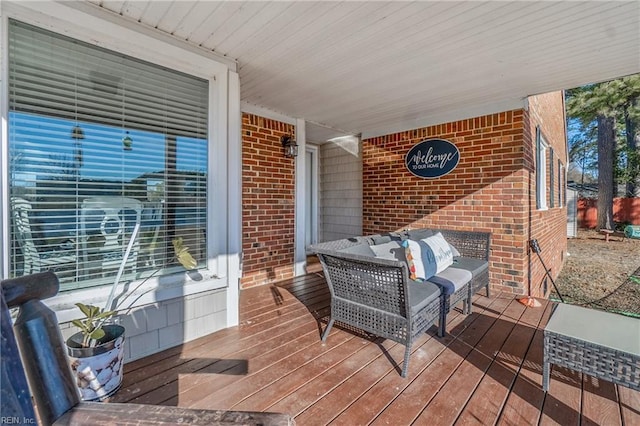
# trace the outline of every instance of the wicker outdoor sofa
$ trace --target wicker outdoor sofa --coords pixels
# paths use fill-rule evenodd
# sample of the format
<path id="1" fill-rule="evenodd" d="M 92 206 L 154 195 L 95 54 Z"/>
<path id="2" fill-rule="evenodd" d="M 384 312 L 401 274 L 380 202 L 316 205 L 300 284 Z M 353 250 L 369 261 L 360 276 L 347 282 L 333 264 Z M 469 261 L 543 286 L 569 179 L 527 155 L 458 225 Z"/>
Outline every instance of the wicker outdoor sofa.
<path id="1" fill-rule="evenodd" d="M 326 340 L 335 321 L 355 327 L 376 335 L 405 345 L 405 356 L 401 376 L 406 377 L 411 346 L 416 337 L 438 322 L 438 334 L 441 338 L 446 330 L 446 317 L 452 307 L 463 301 L 463 313 L 471 313 L 471 296 L 484 287 L 489 297 L 489 264 L 490 234 L 485 232 L 460 231 L 422 228 L 402 232 L 358 237 L 321 243 L 311 247 L 311 251 L 318 255 L 331 293 L 331 314 L 328 325 L 322 335 L 322 341 Z M 406 240 L 420 242 L 439 233 L 452 248 L 455 254 L 452 265 L 425 280 L 413 280 L 409 265 L 413 265 L 405 255 Z M 391 251 L 381 254 L 380 248 L 392 247 Z"/>

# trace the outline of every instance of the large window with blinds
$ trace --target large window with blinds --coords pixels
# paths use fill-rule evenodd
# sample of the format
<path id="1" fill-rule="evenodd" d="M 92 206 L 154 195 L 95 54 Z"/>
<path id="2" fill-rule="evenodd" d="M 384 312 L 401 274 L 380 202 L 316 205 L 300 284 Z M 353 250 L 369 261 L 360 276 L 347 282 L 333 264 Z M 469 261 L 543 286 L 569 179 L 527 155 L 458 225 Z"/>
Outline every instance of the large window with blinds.
<path id="1" fill-rule="evenodd" d="M 168 69 L 16 21 L 9 22 L 9 106 L 8 117 L 9 177 L 11 212 L 11 234 L 10 272 L 13 277 L 54 268 L 60 278 L 62 291 L 111 283 L 120 269 L 124 280 L 135 280 L 151 275 L 162 275 L 176 270 L 172 241 L 181 237 L 201 267 L 206 266 L 208 143 L 208 81 Z"/>

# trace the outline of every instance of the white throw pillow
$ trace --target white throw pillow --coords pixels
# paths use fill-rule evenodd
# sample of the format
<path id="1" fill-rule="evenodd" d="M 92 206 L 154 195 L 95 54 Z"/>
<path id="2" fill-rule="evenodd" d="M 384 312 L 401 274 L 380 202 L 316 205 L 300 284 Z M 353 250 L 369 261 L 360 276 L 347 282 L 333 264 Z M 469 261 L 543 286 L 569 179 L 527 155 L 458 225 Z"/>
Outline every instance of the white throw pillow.
<path id="1" fill-rule="evenodd" d="M 440 232 L 439 232 L 433 236 L 427 238 L 423 240 L 421 240 L 430 246 L 434 253 L 437 266 L 437 270 L 436 274 L 440 273 L 445 269 L 453 264 L 453 252 L 450 245 L 449 245 Z"/>

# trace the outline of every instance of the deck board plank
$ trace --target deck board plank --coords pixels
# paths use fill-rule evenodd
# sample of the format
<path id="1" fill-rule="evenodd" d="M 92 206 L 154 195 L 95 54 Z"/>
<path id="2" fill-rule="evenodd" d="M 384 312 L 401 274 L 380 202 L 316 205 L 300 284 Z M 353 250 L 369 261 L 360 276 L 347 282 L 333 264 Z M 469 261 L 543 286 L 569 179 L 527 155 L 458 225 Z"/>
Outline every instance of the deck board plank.
<path id="1" fill-rule="evenodd" d="M 640 392 L 621 386 L 617 386 L 620 400 L 621 412 L 623 420 L 625 425 L 640 425 Z"/>
<path id="2" fill-rule="evenodd" d="M 261 370 L 281 359 L 283 346 L 293 351 L 309 346 L 318 340 L 317 330 L 311 323 L 307 323 L 302 326 L 297 326 L 293 324 L 288 324 L 270 339 L 254 343 L 251 347 L 245 348 L 241 345 L 229 345 L 222 347 L 203 347 L 201 352 L 191 352 L 190 357 L 205 357 L 210 363 L 203 362 L 200 370 L 188 370 L 183 368 L 178 372 L 182 375 L 191 374 L 193 378 L 181 386 L 182 398 L 190 398 L 192 388 L 196 396 L 201 395 L 203 391 L 212 392 L 217 391 L 226 385 L 237 380 L 231 376 L 250 373 Z M 211 357 L 219 357 L 218 360 L 232 359 L 245 361 L 244 368 L 240 365 L 236 366 L 239 370 L 219 372 L 215 365 L 216 359 Z M 153 392 L 153 386 L 146 384 L 138 384 L 152 390 L 146 397 L 137 397 L 131 402 L 142 403 L 162 403 L 161 397 L 153 394 L 163 395 L 164 391 L 157 389 Z M 152 381 L 156 377 L 151 377 L 146 381 Z"/>
<path id="3" fill-rule="evenodd" d="M 397 397 L 384 410 L 375 420 L 373 424 L 388 424 L 397 421 L 408 423 L 412 422 L 421 412 L 425 404 L 429 402 L 458 366 L 463 360 L 467 353 L 471 350 L 469 346 L 456 339 L 462 334 L 471 332 L 471 323 L 477 319 L 482 311 L 474 307 L 474 315 L 467 317 L 462 316 L 458 318 L 459 324 L 452 323 L 451 332 L 448 336 L 448 340 L 440 339 L 435 339 L 423 350 L 433 353 L 431 362 L 423 368 L 411 383 L 407 385 Z M 448 347 L 449 351 L 445 352 Z"/>
<path id="4" fill-rule="evenodd" d="M 540 417 L 540 413 L 544 400 L 545 395 L 541 387 L 542 374 L 543 333 L 541 329 L 536 329 L 529 346 L 523 362 L 520 366 L 517 377 L 505 404 L 498 422 L 499 425 L 537 425 Z M 541 308 L 527 309 L 522 319 L 524 324 L 537 326 L 546 324 L 550 316 L 553 304 L 548 304 Z M 529 321 L 529 316 L 541 310 L 543 311 L 539 319 L 539 324 L 535 324 L 535 321 Z"/>
<path id="5" fill-rule="evenodd" d="M 190 405 L 195 408 L 208 407 L 216 407 L 229 408 L 275 382 L 282 377 L 290 373 L 293 369 L 297 368 L 302 364 L 315 361 L 319 357 L 325 354 L 335 347 L 337 347 L 356 338 L 354 336 L 346 332 L 335 333 L 334 338 L 321 345 L 318 338 L 315 343 L 307 347 L 302 350 L 289 355 L 269 367 L 254 374 L 248 375 L 242 379 L 231 389 L 221 389 L 220 391 L 207 395 L 202 399 Z"/>
<path id="6" fill-rule="evenodd" d="M 295 331 L 297 332 L 301 331 L 305 333 L 295 339 L 295 333 L 292 333 L 292 339 L 288 340 L 284 345 L 276 349 L 256 354 L 252 356 L 247 356 L 247 360 L 249 368 L 245 375 L 233 376 L 223 376 L 212 374 L 204 375 L 206 374 L 195 375 L 189 379 L 189 381 L 181 386 L 182 389 L 180 395 L 181 405 L 188 406 L 197 406 L 201 400 L 217 392 L 223 392 L 236 383 L 243 380 L 247 377 L 270 367 L 281 360 L 283 351 L 287 353 L 293 353 L 316 343 L 318 339 L 318 334 L 316 330 L 310 330 L 305 327 Z M 239 356 L 244 356 L 243 352 Z"/>
<path id="7" fill-rule="evenodd" d="M 571 425 L 580 423 L 580 416 L 582 408 L 582 374 L 565 368 L 552 365 L 551 371 L 550 388 L 545 396 L 540 425 L 547 425 L 554 424 L 561 425 Z"/>
<path id="8" fill-rule="evenodd" d="M 275 382 L 253 394 L 239 403 L 232 406 L 233 410 L 246 410 L 242 407 L 254 407 L 259 411 L 264 411 L 284 397 L 291 394 L 326 371 L 334 371 L 338 365 L 351 357 L 362 357 L 361 351 L 373 347 L 368 341 L 359 337 L 356 337 L 338 346 L 319 357 L 306 363 L 280 378 Z"/>
<path id="9" fill-rule="evenodd" d="M 155 399 L 140 399 L 140 395 L 145 393 L 145 389 L 151 390 L 160 385 L 167 375 L 166 372 L 178 370 L 185 375 L 203 369 L 208 366 L 229 357 L 236 351 L 246 351 L 252 349 L 256 352 L 262 353 L 267 349 L 280 349 L 282 341 L 286 341 L 300 331 L 311 332 L 314 328 L 312 324 L 305 322 L 307 328 L 301 328 L 296 320 L 282 323 L 278 327 L 270 329 L 270 333 L 257 332 L 244 337 L 249 340 L 220 338 L 214 346 L 205 342 L 191 349 L 186 357 L 182 352 L 172 351 L 172 356 L 161 359 L 151 363 L 144 369 L 139 369 L 125 375 L 124 389 L 117 393 L 113 402 L 132 402 L 147 403 L 161 403 Z M 299 309 L 299 316 L 304 315 L 304 309 Z M 244 328 L 243 333 L 250 333 L 250 329 Z M 193 360 L 203 358 L 193 365 Z M 258 326 L 255 331 L 261 330 Z M 163 370 L 165 374 L 159 375 Z"/>
<path id="10" fill-rule="evenodd" d="M 554 305 L 543 300 L 543 308 L 525 308 L 510 295 L 500 294 L 488 298 L 481 294 L 473 296 L 473 315 L 463 315 L 458 308 L 449 315 L 448 334 L 443 338 L 437 338 L 434 326 L 414 342 L 407 379 L 399 376 L 405 347 L 389 340 L 383 341 L 337 324 L 324 345 L 319 338 L 328 321 L 330 295 L 322 274 L 314 273 L 275 284 L 243 290 L 240 296 L 240 324 L 125 365 L 124 386 L 109 402 L 139 402 L 191 408 L 280 412 L 290 414 L 301 425 L 433 424 L 437 426 L 468 423 L 509 425 L 562 424 L 640 424 L 640 392 L 603 382 L 592 385 L 589 378 L 560 367 L 553 366 L 550 391 L 546 394 L 541 391 L 542 335 Z"/>
<path id="11" fill-rule="evenodd" d="M 388 352 L 388 356 L 381 356 L 338 386 L 300 414 L 296 416 L 296 421 L 300 424 L 327 424 L 348 408 L 360 400 L 362 396 L 368 392 L 380 381 L 390 375 L 395 377 L 400 373 L 390 362 L 388 357 L 398 362 L 402 361 L 404 353 L 404 346 L 396 344 Z M 434 338 L 433 334 L 425 334 L 413 344 L 409 368 L 409 377 L 415 371 L 420 370 L 446 348 L 446 344 L 453 340 L 453 336 L 447 335 L 441 340 Z M 456 312 L 452 314 L 449 325 L 454 328 L 466 317 Z"/>
<path id="12" fill-rule="evenodd" d="M 490 327 L 497 316 L 494 312 L 503 310 L 511 302 L 507 299 L 496 298 L 487 310 L 481 315 L 472 315 L 468 317 L 456 327 L 450 328 L 450 335 L 454 340 L 445 343 L 430 361 L 420 371 L 412 372 L 413 364 L 410 364 L 410 369 L 406 380 L 394 374 L 388 375 L 360 400 L 337 418 L 338 422 L 344 421 L 348 418 L 363 419 L 375 419 L 377 423 L 384 424 L 389 418 L 398 424 L 410 424 L 421 411 L 425 401 L 429 401 L 446 381 L 471 350 L 475 339 L 479 340 Z M 426 349 L 429 351 L 431 346 L 442 343 L 434 339 Z M 417 357 L 414 353 L 412 360 Z M 376 419 L 381 414 L 380 419 Z"/>
<path id="13" fill-rule="evenodd" d="M 385 371 L 379 371 L 378 374 L 386 373 L 392 368 L 379 346 L 372 345 L 366 347 L 341 362 L 332 369 L 324 371 L 317 377 L 307 382 L 295 391 L 286 395 L 267 408 L 269 411 L 290 413 L 294 417 L 298 415 L 308 407 L 325 398 L 340 386 L 362 371 L 366 371 L 364 376 L 374 377 L 370 366 L 378 361 L 384 362 Z M 386 339 L 381 344 L 385 351 L 390 352 L 399 344 Z M 399 351 L 395 349 L 394 354 Z M 353 392 L 353 388 L 348 391 Z"/>
<path id="14" fill-rule="evenodd" d="M 503 342 L 503 346 L 496 351 L 488 350 L 483 351 L 484 357 L 491 362 L 484 376 L 470 398 L 463 412 L 458 419 L 460 425 L 480 423 L 487 424 L 494 424 L 499 416 L 502 410 L 514 381 L 518 370 L 526 353 L 527 348 L 535 332 L 535 328 L 520 323 L 520 319 L 527 308 L 514 299 L 508 310 L 497 320 L 509 324 L 513 324 L 508 336 Z"/>
<path id="15" fill-rule="evenodd" d="M 615 384 L 583 374 L 583 400 L 584 406 L 581 421 L 582 425 L 606 425 L 614 426 L 622 424 L 620 408 Z"/>
<path id="16" fill-rule="evenodd" d="M 444 424 L 452 424 L 459 416 L 461 411 L 476 394 L 475 391 L 482 385 L 477 385 L 478 381 L 483 380 L 482 376 L 488 368 L 484 368 L 489 361 L 488 353 L 481 354 L 475 349 L 456 372 L 456 373 L 446 384 L 421 414 L 418 418 L 418 422 L 427 421 L 432 418 L 436 418 Z M 522 305 L 516 306 L 512 302 L 507 309 L 523 311 Z M 515 333 L 513 331 L 507 340 L 507 345 L 509 342 L 509 338 L 513 338 Z M 512 358 L 512 353 L 507 351 L 509 358 Z M 485 408 L 480 406 L 480 412 Z M 519 346 L 515 345 L 514 351 Z M 490 406 L 494 401 L 489 401 Z M 506 310 L 501 317 L 508 312 Z"/>

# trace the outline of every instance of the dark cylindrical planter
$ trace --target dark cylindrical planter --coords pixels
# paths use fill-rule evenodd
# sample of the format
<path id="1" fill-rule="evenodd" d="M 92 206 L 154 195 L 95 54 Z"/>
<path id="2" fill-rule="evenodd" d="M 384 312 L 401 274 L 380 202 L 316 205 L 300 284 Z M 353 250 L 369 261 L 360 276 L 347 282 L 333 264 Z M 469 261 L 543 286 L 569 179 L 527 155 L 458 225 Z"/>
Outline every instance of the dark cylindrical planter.
<path id="1" fill-rule="evenodd" d="M 95 347 L 82 347 L 82 333 L 77 333 L 71 336 L 66 342 L 72 370 L 83 400 L 87 401 L 104 400 L 114 393 L 120 388 L 123 377 L 123 371 L 125 328 L 119 325 L 103 325 L 105 335 Z"/>

